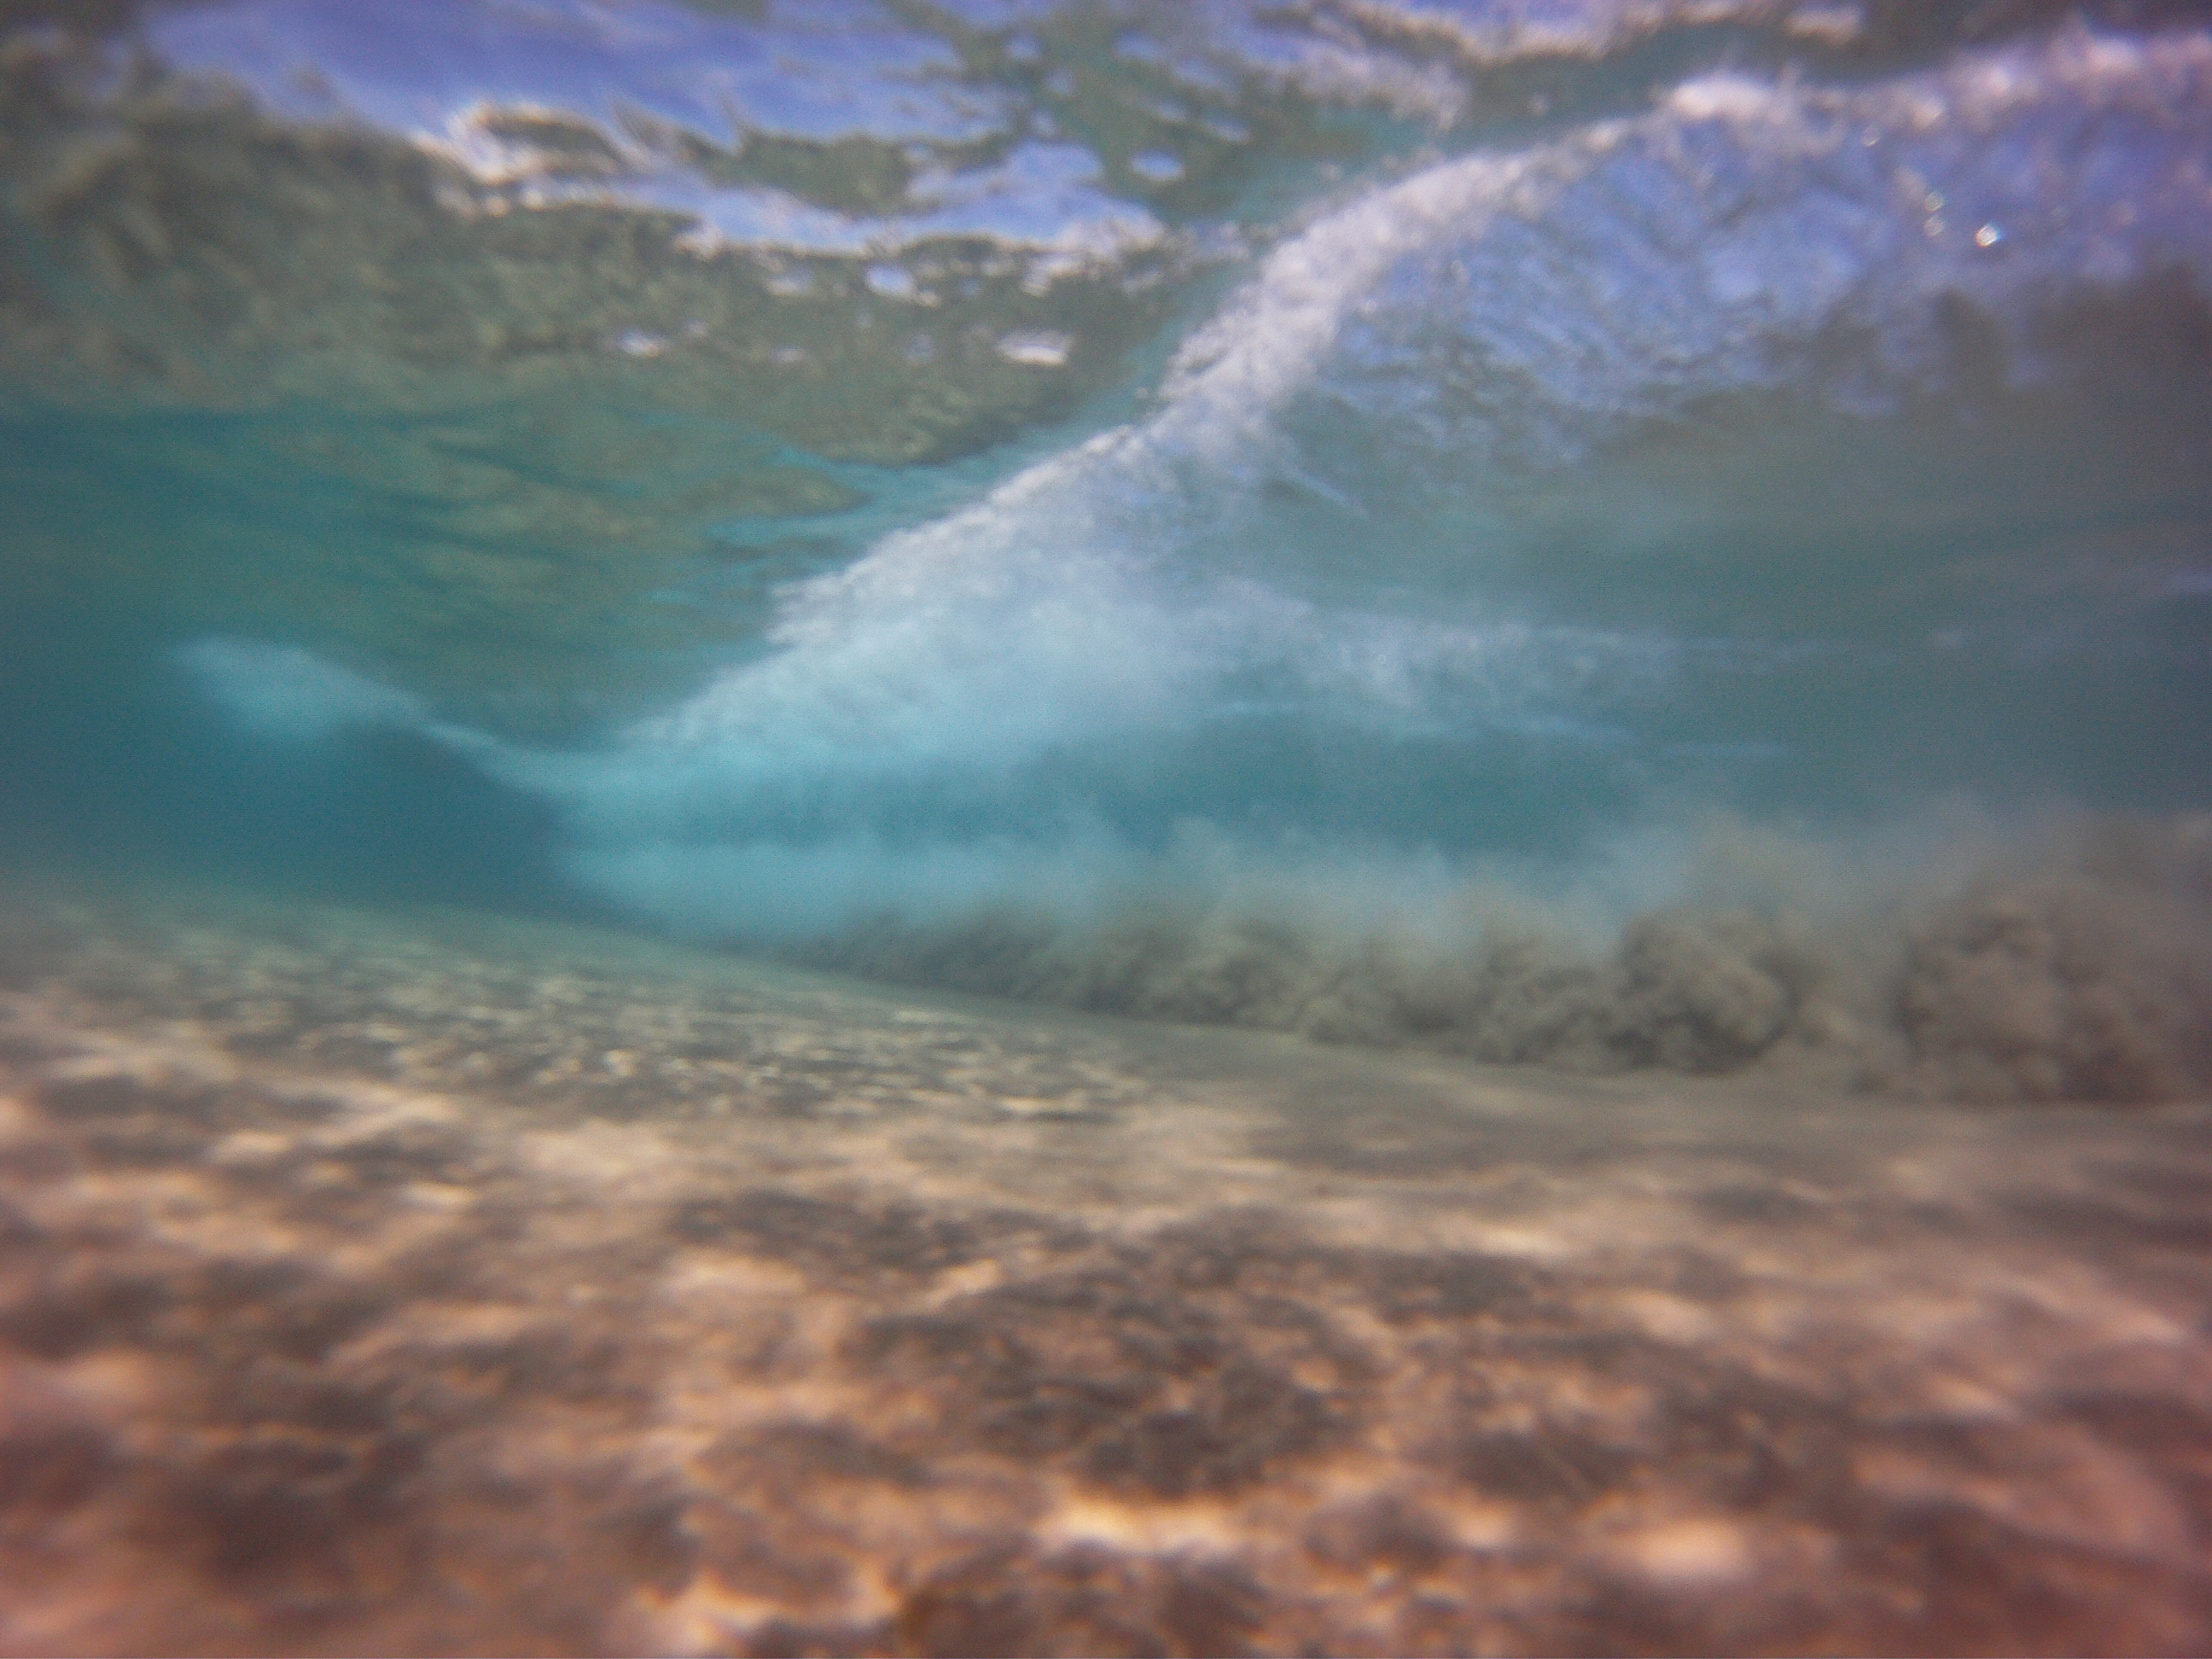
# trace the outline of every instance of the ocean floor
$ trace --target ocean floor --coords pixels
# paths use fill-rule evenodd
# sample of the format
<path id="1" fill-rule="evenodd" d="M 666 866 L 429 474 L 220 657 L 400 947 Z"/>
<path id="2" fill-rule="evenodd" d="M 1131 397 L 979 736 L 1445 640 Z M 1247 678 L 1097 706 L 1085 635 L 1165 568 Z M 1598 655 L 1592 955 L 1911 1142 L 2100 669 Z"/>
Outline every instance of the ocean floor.
<path id="1" fill-rule="evenodd" d="M 1990 1109 L 1881 1103 L 1769 1081 L 1581 1079 L 890 991 L 605 932 L 446 911 L 368 913 L 210 891 L 15 878 L 0 891 L 0 1638 L 6 1652 L 1147 1654 L 1568 1652 L 2202 1653 L 2212 1648 L 2212 1108 Z"/>

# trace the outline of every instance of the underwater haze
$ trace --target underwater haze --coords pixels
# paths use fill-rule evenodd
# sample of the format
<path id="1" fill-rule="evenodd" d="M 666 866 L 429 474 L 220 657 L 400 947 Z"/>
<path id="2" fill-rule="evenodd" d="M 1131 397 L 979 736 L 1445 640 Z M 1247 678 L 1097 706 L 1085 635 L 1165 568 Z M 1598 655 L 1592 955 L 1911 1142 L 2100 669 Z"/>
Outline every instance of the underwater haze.
<path id="1" fill-rule="evenodd" d="M 1127 1012 L 1459 1046 L 1493 1058 L 1733 1067 L 1787 1042 L 1848 1048 L 1863 1073 L 2005 1094 L 2159 1096 L 2205 1080 L 2205 807 L 2212 802 L 2212 34 L 2185 9 L 1811 5 L 704 7 L 268 0 L 78 16 L 32 9 L 9 33 L 6 116 L 9 832 L 379 890 L 607 912 L 873 974 Z M 1974 904 L 2023 907 L 2055 944 L 1993 943 Z"/>
<path id="2" fill-rule="evenodd" d="M 2212 790 L 2211 34 L 2185 9 L 1807 5 L 716 7 L 265 2 L 17 18 L 6 74 L 9 834 L 347 887 L 608 913 L 876 974 L 1142 1013 L 1453 1044 L 1497 1058 L 1735 1066 L 1819 1029 L 1889 1077 L 1957 1037 L 1983 1092 L 2145 1095 L 2203 1081 L 2203 827 Z M 2002 951 L 1946 906 L 2026 865 L 2057 953 L 2130 959 L 2024 972 L 2112 980 L 2126 1031 L 2014 1033 L 2048 1013 L 1948 1004 L 1899 1028 L 1900 951 Z M 2179 883 L 2154 946 L 2088 914 Z M 2142 848 L 2081 854 L 2084 818 L 2118 815 Z M 1639 973 L 1686 1013 L 1615 1016 Z M 1620 932 L 1657 911 L 1694 912 L 1683 938 Z"/>
<path id="3" fill-rule="evenodd" d="M 2180 0 L 0 0 L 0 1077 L 3 1252 L 40 1239 L 8 1304 L 41 1522 L 0 1540 L 25 1606 L 6 1650 L 821 1651 L 2197 1650 L 2212 1635 L 2212 1335 L 2202 1321 L 2212 1069 L 2212 21 Z M 372 1395 L 406 1446 L 237 1474 L 218 1397 L 291 1446 L 325 1434 L 262 1362 Z M 433 1372 L 511 1426 L 592 1363 L 512 1334 L 605 1316 L 609 1372 L 495 1452 Z M 514 1523 L 473 1482 L 528 1463 L 560 1515 L 544 1571 L 467 1553 Z M 702 1521 L 713 1503 L 813 1517 L 815 1568 Z M 211 1437 L 145 1475 L 128 1413 Z M 325 1338 L 269 1313 L 362 1273 Z M 561 1460 L 605 1431 L 605 1490 Z"/>

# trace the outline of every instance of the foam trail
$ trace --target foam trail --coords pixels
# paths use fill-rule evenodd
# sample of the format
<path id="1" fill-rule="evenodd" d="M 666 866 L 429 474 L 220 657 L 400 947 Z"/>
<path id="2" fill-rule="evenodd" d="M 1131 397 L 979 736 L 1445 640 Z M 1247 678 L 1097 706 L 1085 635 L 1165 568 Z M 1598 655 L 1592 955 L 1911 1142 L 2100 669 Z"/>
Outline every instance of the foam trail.
<path id="1" fill-rule="evenodd" d="M 257 737 L 282 743 L 303 744 L 324 742 L 348 730 L 384 727 L 419 730 L 433 724 L 425 700 L 326 660 L 301 647 L 215 637 L 195 641 L 177 653 L 179 660 L 241 727 Z"/>

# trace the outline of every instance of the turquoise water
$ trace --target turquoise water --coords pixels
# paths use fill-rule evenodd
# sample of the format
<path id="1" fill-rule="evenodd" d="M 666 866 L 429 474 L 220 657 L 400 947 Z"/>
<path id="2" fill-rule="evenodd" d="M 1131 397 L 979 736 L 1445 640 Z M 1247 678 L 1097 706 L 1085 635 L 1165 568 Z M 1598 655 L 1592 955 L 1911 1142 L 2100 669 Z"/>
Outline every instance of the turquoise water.
<path id="1" fill-rule="evenodd" d="M 2208 1652 L 2212 1645 L 2212 21 L 2194 0 L 0 0 L 0 1653 Z"/>
<path id="2" fill-rule="evenodd" d="M 1943 1089 L 1953 1043 L 1994 1092 L 2157 1094 L 2206 1079 L 2212 720 L 2212 37 L 2191 9 L 1619 4 L 738 6 L 248 0 L 133 10 L 11 9 L 2 103 L 0 832 L 18 855 L 136 858 L 271 884 L 597 915 L 893 976 L 1128 1012 L 1465 1047 L 1489 1057 L 1720 1068 L 1809 1048 Z M 1524 994 L 1549 1008 L 1534 1036 L 1492 1016 Z M 2045 930 L 2029 948 L 1987 920 L 2010 904 Z"/>

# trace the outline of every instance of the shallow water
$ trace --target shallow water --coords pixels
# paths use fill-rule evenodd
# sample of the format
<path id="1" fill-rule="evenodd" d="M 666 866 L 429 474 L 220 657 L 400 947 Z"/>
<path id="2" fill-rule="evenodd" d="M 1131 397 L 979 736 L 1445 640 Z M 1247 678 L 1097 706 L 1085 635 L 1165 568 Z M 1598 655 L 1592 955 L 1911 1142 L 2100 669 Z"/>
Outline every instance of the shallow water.
<path id="1" fill-rule="evenodd" d="M 677 4 L 666 0 L 201 0 L 150 8 L 0 4 L 0 986 L 5 986 L 7 1512 L 0 1643 L 12 1650 L 2201 1650 L 2212 1632 L 2204 1297 L 2212 1018 L 2212 38 L 2197 7 L 1710 3 Z"/>

